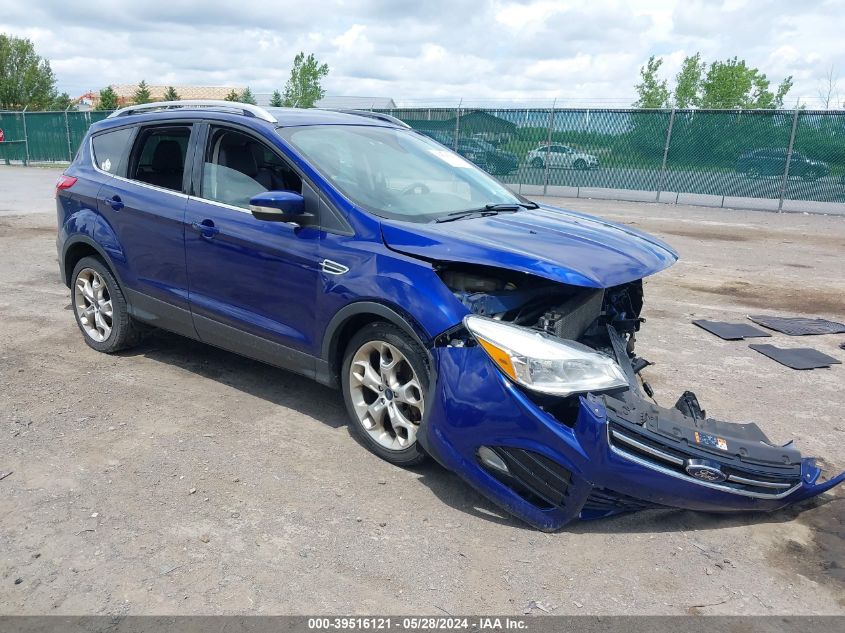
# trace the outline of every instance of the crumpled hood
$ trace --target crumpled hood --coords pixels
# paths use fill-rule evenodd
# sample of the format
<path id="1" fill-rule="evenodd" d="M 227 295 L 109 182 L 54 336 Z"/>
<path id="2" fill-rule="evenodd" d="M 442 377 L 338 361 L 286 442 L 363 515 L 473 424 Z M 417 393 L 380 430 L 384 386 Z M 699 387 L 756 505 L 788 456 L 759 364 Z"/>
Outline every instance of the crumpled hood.
<path id="1" fill-rule="evenodd" d="M 442 223 L 413 223 L 390 220 L 382 220 L 382 233 L 385 244 L 393 250 L 432 261 L 457 262 L 499 267 L 533 274 L 571 285 L 605 288 L 642 278 L 664 269 L 676 262 L 679 255 L 670 247 L 656 238 L 631 228 L 586 215 L 545 206 L 536 209 Z"/>

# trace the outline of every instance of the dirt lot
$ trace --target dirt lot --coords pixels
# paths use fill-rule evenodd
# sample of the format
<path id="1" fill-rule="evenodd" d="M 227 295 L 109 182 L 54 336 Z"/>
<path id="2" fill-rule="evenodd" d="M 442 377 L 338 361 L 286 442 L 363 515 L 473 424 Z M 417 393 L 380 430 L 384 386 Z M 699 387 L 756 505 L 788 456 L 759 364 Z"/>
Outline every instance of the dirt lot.
<path id="1" fill-rule="evenodd" d="M 100 355 L 85 346 L 72 318 L 68 290 L 58 282 L 51 189 L 56 171 L 0 167 L 0 471 L 13 471 L 0 484 L 0 612 L 82 614 L 340 613 L 725 614 L 845 614 L 845 497 L 843 493 L 772 515 L 712 516 L 680 511 L 653 511 L 574 526 L 555 534 L 541 534 L 507 517 L 435 464 L 406 472 L 377 459 L 351 440 L 338 394 L 294 375 L 164 333 L 150 336 L 140 348 L 117 356 Z M 845 319 L 845 218 L 568 199 L 560 205 L 598 213 L 660 235 L 682 253 L 678 265 L 646 282 L 646 323 L 638 349 L 657 364 L 645 370 L 660 403 L 670 405 L 685 388 L 694 388 L 711 416 L 759 423 L 774 441 L 790 440 L 834 466 L 845 467 L 845 423 L 842 419 L 845 365 L 806 372 L 791 371 L 749 349 L 747 342 L 724 342 L 690 324 L 692 318 L 740 320 L 748 313 L 806 314 Z M 809 345 L 845 361 L 844 335 L 793 339 L 777 334 L 766 342 L 786 346 Z"/>

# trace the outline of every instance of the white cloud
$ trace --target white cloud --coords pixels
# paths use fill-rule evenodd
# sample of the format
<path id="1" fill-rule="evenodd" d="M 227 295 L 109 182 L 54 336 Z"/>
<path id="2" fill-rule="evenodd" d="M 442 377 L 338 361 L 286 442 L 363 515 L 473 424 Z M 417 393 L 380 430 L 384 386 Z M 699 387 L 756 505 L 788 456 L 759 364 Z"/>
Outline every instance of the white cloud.
<path id="1" fill-rule="evenodd" d="M 119 0 L 87 0 L 66 11 L 56 11 L 56 3 L 42 0 L 4 0 L 0 31 L 32 38 L 41 54 L 50 59 L 61 89 L 74 95 L 112 83 L 131 83 L 143 79 L 152 84 L 248 85 L 256 92 L 269 92 L 284 85 L 293 56 L 301 50 L 314 53 L 332 69 L 325 83 L 329 94 L 392 96 L 398 101 L 430 100 L 556 99 L 562 103 L 616 98 L 615 106 L 632 102 L 639 67 L 652 53 L 664 57 L 663 75 L 672 78 L 685 55 L 700 51 L 706 60 L 738 56 L 765 71 L 774 84 L 792 74 L 796 83 L 790 98 L 814 96 L 831 65 L 845 74 L 845 49 L 841 45 L 842 0 L 803 3 L 792 0 L 639 0 L 593 0 L 579 3 L 544 0 L 363 0 L 356 2 L 325 0 L 235 3 L 217 3 L 206 0 L 146 0 L 142 3 Z"/>

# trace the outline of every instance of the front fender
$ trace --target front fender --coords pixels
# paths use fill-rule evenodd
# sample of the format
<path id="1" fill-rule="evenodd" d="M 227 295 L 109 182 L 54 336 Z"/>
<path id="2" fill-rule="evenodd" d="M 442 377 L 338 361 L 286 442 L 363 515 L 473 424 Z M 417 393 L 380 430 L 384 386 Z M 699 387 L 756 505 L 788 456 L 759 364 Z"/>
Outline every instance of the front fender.
<path id="1" fill-rule="evenodd" d="M 350 321 L 362 315 L 372 315 L 396 324 L 414 338 L 424 350 L 430 349 L 436 336 L 459 323 L 468 312 L 437 275 L 430 263 L 388 251 L 379 243 L 352 244 L 346 240 L 338 240 L 326 254 L 349 269 L 344 275 L 334 275 L 323 273 L 319 315 L 326 315 L 319 354 L 324 362 L 333 365 L 342 351 L 339 347 L 340 339 Z"/>

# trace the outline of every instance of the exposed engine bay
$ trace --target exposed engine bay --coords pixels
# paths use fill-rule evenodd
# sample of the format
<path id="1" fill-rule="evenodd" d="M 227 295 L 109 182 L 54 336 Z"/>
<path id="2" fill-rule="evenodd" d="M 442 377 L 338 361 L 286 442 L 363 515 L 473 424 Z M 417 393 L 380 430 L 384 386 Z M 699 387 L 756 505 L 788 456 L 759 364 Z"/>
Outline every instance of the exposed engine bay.
<path id="1" fill-rule="evenodd" d="M 613 356 L 615 347 L 606 326 L 611 326 L 615 333 L 624 340 L 624 347 L 637 367 L 633 354 L 635 335 L 644 319 L 639 316 L 643 305 L 642 281 L 638 280 L 608 289 L 586 288 L 561 284 L 526 274 L 476 266 L 449 265 L 438 268 L 437 273 L 464 306 L 475 314 L 525 327 L 533 328 L 559 338 L 576 341 Z"/>
<path id="2" fill-rule="evenodd" d="M 643 292 L 642 279 L 605 289 L 570 286 L 526 274 L 492 268 L 448 264 L 436 269 L 439 276 L 464 306 L 473 314 L 534 330 L 557 338 L 576 342 L 615 360 L 626 376 L 628 386 L 591 395 L 603 403 L 607 411 L 609 445 L 613 451 L 648 467 L 740 495 L 776 498 L 790 493 L 800 487 L 802 455 L 789 443 L 780 447 L 772 443 L 756 425 L 725 422 L 707 417 L 692 390 L 684 392 L 671 409 L 654 403 L 652 389 L 639 373 L 651 363 L 635 354 L 635 339 L 642 323 Z M 578 401 L 584 392 L 556 398 L 534 393 L 531 398 L 565 425 L 574 425 Z M 456 328 L 440 344 L 459 347 L 474 344 L 471 334 Z"/>

